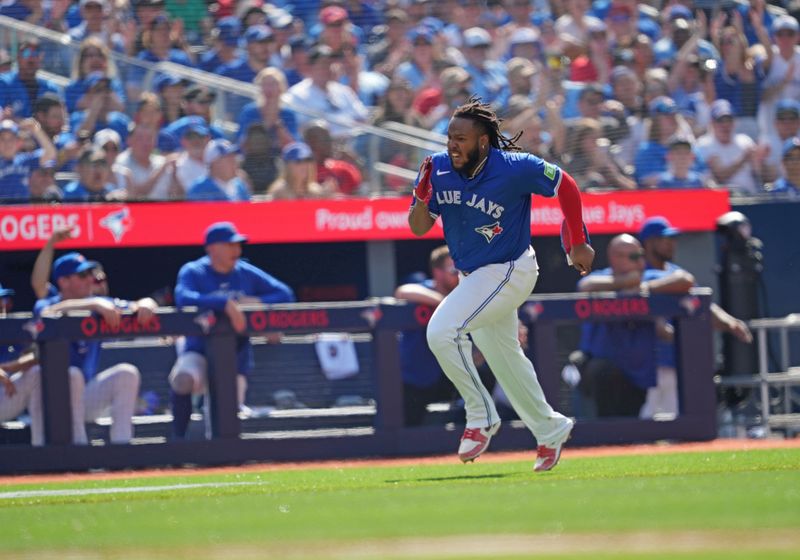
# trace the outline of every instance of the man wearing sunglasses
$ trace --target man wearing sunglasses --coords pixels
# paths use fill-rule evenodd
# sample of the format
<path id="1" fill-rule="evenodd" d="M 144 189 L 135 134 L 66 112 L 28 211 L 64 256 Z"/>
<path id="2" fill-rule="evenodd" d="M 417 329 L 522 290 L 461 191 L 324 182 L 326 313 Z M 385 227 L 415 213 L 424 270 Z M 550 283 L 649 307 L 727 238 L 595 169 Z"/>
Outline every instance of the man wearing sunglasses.
<path id="1" fill-rule="evenodd" d="M 656 345 L 659 339 L 670 339 L 670 334 L 664 321 L 641 320 L 583 323 L 580 349 L 583 355 L 579 360 L 581 373 L 580 391 L 588 400 L 589 410 L 584 411 L 585 415 L 603 417 L 626 416 L 638 417 L 646 398 L 648 390 L 657 385 Z M 594 271 L 579 281 L 578 289 L 583 292 L 614 291 L 629 294 L 670 293 L 686 293 L 694 284 L 694 276 L 683 270 L 666 271 L 646 269 L 645 252 L 640 242 L 628 233 L 613 237 L 607 248 L 608 268 Z"/>
<path id="2" fill-rule="evenodd" d="M 0 79 L 0 107 L 11 111 L 13 118 L 27 118 L 32 116 L 33 103 L 43 94 L 51 92 L 63 97 L 61 90 L 53 83 L 37 75 L 41 65 L 42 55 L 38 39 L 30 38 L 19 43 L 17 54 L 17 70 L 3 75 Z"/>
<path id="3" fill-rule="evenodd" d="M 84 445 L 88 443 L 85 422 L 94 421 L 109 408 L 111 416 L 110 443 L 129 443 L 133 432 L 131 420 L 134 412 L 140 381 L 140 372 L 134 365 L 125 363 L 118 364 L 98 372 L 99 356 L 101 345 L 99 340 L 78 340 L 71 343 L 70 352 L 70 393 L 73 423 L 73 444 Z M 119 326 L 122 319 L 121 311 L 133 311 L 139 324 L 146 325 L 152 320 L 157 303 L 148 297 L 135 302 L 92 295 L 97 293 L 95 272 L 100 263 L 88 260 L 80 253 L 70 252 L 60 257 L 53 263 L 52 280 L 59 292 L 55 295 L 38 300 L 34 307 L 34 317 L 57 317 L 66 312 L 86 309 L 99 316 L 112 329 Z M 32 444 L 39 445 L 43 443 L 41 426 L 42 420 L 41 413 L 31 413 Z M 38 365 L 32 368 L 38 376 Z"/>

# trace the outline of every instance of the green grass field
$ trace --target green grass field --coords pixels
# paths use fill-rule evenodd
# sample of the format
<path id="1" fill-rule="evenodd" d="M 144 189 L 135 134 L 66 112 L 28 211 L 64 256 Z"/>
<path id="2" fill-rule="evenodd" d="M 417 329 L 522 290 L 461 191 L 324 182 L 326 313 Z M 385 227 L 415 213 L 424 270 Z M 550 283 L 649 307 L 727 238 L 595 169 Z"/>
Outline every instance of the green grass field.
<path id="1" fill-rule="evenodd" d="M 678 558 L 729 559 L 800 558 L 800 448 L 734 452 L 692 453 L 566 459 L 551 473 L 533 474 L 530 462 L 427 465 L 412 467 L 336 468 L 137 478 L 46 484 L 0 485 L 0 558 L 381 558 L 529 558 L 536 553 L 545 558 Z"/>

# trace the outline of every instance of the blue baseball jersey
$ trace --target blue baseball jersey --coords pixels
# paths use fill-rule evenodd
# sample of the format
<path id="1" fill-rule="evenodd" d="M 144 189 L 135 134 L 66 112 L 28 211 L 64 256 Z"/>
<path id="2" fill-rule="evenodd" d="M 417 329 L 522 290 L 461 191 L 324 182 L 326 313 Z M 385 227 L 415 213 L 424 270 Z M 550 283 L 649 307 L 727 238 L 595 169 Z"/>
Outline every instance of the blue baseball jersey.
<path id="1" fill-rule="evenodd" d="M 181 266 L 174 293 L 176 305 L 181 306 L 196 306 L 201 309 L 212 310 L 222 312 L 228 300 L 246 296 L 256 296 L 264 303 L 286 303 L 295 301 L 294 293 L 287 285 L 258 268 L 242 260 L 237 261 L 235 268 L 228 274 L 217 273 L 212 267 L 208 255 Z M 239 337 L 237 343 L 237 358 L 238 373 L 246 374 L 252 367 L 252 348 L 247 337 Z M 185 350 L 205 354 L 205 341 L 203 337 L 187 337 Z"/>
<path id="2" fill-rule="evenodd" d="M 530 245 L 531 235 L 531 194 L 554 197 L 563 176 L 560 168 L 531 154 L 490 148 L 488 159 L 482 170 L 473 178 L 466 178 L 452 168 L 449 156 L 444 152 L 433 154 L 431 180 L 433 192 L 429 205 L 430 215 L 435 218 L 441 216 L 445 239 L 456 267 L 463 272 L 471 272 L 485 265 L 517 260 Z"/>
<path id="3" fill-rule="evenodd" d="M 236 177 L 230 181 L 228 185 L 223 185 L 208 175 L 199 178 L 190 185 L 187 191 L 186 200 L 221 201 L 229 201 L 233 202 L 250 200 L 250 194 L 245 184 L 240 177 Z"/>
<path id="4" fill-rule="evenodd" d="M 658 366 L 670 367 L 674 368 L 677 367 L 676 353 L 674 342 L 668 342 L 657 338 L 656 349 L 656 360 Z M 648 267 L 645 272 L 644 280 L 647 280 L 660 278 L 677 271 L 684 270 L 679 266 L 670 262 L 666 262 L 663 270 Z"/>
<path id="5" fill-rule="evenodd" d="M 11 160 L 0 157 L 0 200 L 4 200 L 8 202 L 29 202 L 30 198 L 30 193 L 28 187 L 28 182 L 31 171 L 39 167 L 39 161 L 41 157 L 41 150 L 37 150 L 32 152 L 19 153 Z"/>
<path id="6" fill-rule="evenodd" d="M 64 195 L 63 200 L 66 202 L 93 202 L 106 201 L 108 194 L 114 190 L 112 186 L 108 184 L 104 186 L 102 191 L 93 191 L 89 189 L 82 183 L 78 180 L 74 180 L 64 186 L 63 193 Z"/>
<path id="7" fill-rule="evenodd" d="M 98 366 L 101 347 L 101 341 L 97 340 L 77 340 L 70 343 L 70 352 L 69 365 L 80 369 L 87 383 L 98 373 Z M 43 310 L 64 300 L 59 292 L 49 297 L 38 300 L 33 309 L 34 317 L 39 317 Z M 110 298 L 102 298 L 113 302 L 119 309 L 126 309 L 129 305 L 129 301 Z"/>
<path id="8" fill-rule="evenodd" d="M 37 98 L 46 93 L 55 93 L 59 98 L 63 98 L 61 89 L 54 83 L 41 77 L 36 77 L 37 90 L 34 98 L 30 98 L 30 91 L 20 78 L 18 72 L 10 72 L 0 76 L 0 106 L 7 108 L 11 107 L 13 117 L 28 118 L 32 116 L 32 107 Z"/>

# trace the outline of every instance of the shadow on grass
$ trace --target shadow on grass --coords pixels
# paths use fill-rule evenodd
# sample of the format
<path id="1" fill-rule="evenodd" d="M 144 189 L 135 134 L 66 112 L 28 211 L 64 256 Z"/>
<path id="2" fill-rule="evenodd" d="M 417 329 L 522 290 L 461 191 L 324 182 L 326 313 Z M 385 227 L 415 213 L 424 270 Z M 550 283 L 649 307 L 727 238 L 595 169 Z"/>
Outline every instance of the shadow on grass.
<path id="1" fill-rule="evenodd" d="M 428 477 L 388 480 L 385 482 L 392 484 L 406 482 L 436 482 L 462 480 L 498 479 L 507 478 L 515 475 L 512 473 L 496 473 L 494 474 L 468 475 L 447 476 L 437 477 Z"/>

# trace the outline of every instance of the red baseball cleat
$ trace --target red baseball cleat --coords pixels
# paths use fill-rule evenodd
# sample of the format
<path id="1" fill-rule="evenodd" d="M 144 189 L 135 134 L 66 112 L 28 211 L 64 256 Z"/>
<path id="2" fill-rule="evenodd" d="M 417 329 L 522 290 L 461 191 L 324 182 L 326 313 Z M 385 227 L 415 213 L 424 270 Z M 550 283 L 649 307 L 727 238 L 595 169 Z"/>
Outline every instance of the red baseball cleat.
<path id="1" fill-rule="evenodd" d="M 563 445 L 569 438 L 574 424 L 574 420 L 568 419 L 568 423 L 564 432 L 557 440 L 549 445 L 539 445 L 537 449 L 537 457 L 534 469 L 535 472 L 541 472 L 548 471 L 555 467 L 559 461 Z"/>
<path id="2" fill-rule="evenodd" d="M 460 445 L 458 451 L 459 458 L 464 463 L 473 461 L 487 449 L 492 436 L 499 430 L 500 422 L 499 422 L 487 428 L 466 428 L 462 436 Z"/>

